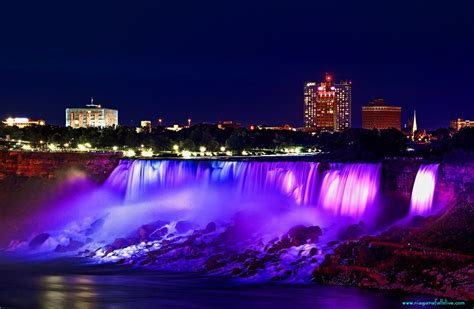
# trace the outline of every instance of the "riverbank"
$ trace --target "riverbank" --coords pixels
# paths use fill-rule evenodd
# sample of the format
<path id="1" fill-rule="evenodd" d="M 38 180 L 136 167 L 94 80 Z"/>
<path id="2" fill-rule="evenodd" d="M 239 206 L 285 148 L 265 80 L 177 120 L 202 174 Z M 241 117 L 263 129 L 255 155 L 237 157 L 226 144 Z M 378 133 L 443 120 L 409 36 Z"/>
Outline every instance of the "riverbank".
<path id="1" fill-rule="evenodd" d="M 333 285 L 355 286 L 365 288 L 383 290 L 395 290 L 413 293 L 423 293 L 445 298 L 474 301 L 474 243 L 472 237 L 474 233 L 474 204 L 460 203 L 443 215 L 425 218 L 416 216 L 407 226 L 395 226 L 380 234 L 373 236 L 354 237 L 340 245 L 335 249 L 333 254 L 326 255 L 325 259 L 313 272 L 312 279 L 316 282 Z"/>

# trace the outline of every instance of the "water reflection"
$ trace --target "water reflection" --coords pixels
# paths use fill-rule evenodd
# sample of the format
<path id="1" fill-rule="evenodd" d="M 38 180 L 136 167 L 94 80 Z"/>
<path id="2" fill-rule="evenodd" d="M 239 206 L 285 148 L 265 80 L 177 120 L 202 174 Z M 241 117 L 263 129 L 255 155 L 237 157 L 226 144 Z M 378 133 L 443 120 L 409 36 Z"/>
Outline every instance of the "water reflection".
<path id="1" fill-rule="evenodd" d="M 348 308 L 399 308 L 402 300 L 432 300 L 434 297 L 405 296 L 350 288 L 312 285 L 274 284 L 242 285 L 224 278 L 204 277 L 198 274 L 161 272 L 150 270 L 103 265 L 98 266 L 80 265 L 77 260 L 70 259 L 28 263 L 13 261 L 6 263 L 0 259 L 0 307 L 11 308 L 111 308 L 246 308 Z"/>
<path id="2" fill-rule="evenodd" d="M 39 302 L 43 308 L 93 308 L 93 304 L 97 295 L 93 288 L 95 283 L 90 276 L 79 275 L 73 276 L 66 276 L 52 275 L 40 277 L 39 282 L 41 293 L 39 297 Z"/>

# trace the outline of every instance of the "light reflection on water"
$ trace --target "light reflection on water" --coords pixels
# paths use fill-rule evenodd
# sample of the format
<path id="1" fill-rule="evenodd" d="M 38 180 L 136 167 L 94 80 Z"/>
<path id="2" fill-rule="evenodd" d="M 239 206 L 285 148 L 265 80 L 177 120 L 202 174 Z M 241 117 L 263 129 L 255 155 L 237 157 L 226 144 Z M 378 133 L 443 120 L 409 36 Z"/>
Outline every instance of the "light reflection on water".
<path id="1" fill-rule="evenodd" d="M 42 307 L 47 308 L 93 308 L 93 304 L 97 295 L 93 288 L 95 283 L 92 277 L 83 275 L 69 276 L 50 275 L 41 277 L 38 280 L 41 287 L 41 293 L 39 297 L 39 301 Z"/>
<path id="2" fill-rule="evenodd" d="M 432 300 L 432 297 L 402 296 L 351 288 L 310 285 L 270 284 L 240 285 L 223 278 L 207 277 L 195 274 L 161 272 L 149 270 L 105 265 L 97 266 L 89 266 L 79 265 L 78 260 L 67 259 L 62 261 L 22 262 L 11 261 L 5 264 L 0 258 L 0 307 L 81 308 L 146 308 L 150 307 L 171 308 L 300 308 L 399 308 L 402 300 Z"/>

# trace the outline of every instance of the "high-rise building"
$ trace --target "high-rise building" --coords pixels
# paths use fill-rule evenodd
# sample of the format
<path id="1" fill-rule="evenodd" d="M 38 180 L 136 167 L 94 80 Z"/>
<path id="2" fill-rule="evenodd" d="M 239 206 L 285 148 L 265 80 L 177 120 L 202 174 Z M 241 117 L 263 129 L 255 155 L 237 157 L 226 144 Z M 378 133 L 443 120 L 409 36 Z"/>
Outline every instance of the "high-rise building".
<path id="1" fill-rule="evenodd" d="M 399 130 L 401 129 L 401 107 L 397 106 L 391 106 L 385 105 L 384 99 L 379 98 L 374 100 L 367 105 L 362 107 L 362 128 L 367 129 L 382 129 L 395 128 Z"/>
<path id="2" fill-rule="evenodd" d="M 352 124 L 351 120 L 352 86 L 352 82 L 350 81 L 344 80 L 334 85 L 335 86 L 336 100 L 336 131 L 343 131 L 347 129 L 351 128 Z"/>
<path id="3" fill-rule="evenodd" d="M 66 126 L 74 128 L 87 128 L 94 127 L 99 128 L 114 127 L 118 125 L 118 110 L 103 108 L 99 105 L 90 104 L 83 108 L 66 108 Z"/>
<path id="4" fill-rule="evenodd" d="M 306 82 L 304 89 L 304 127 L 308 129 L 316 128 L 316 104 L 317 90 L 317 86 L 315 82 Z"/>
<path id="5" fill-rule="evenodd" d="M 472 120 L 467 120 L 459 118 L 458 119 L 452 120 L 450 122 L 450 127 L 455 130 L 458 131 L 466 127 L 474 127 L 474 121 Z"/>
<path id="6" fill-rule="evenodd" d="M 325 81 L 320 83 L 310 82 L 306 82 L 304 89 L 304 129 L 315 129 L 323 131 L 342 131 L 351 127 L 351 99 L 352 83 L 349 81 L 342 81 L 338 83 L 333 83 L 333 78 L 330 74 L 326 74 Z"/>
<path id="7" fill-rule="evenodd" d="M 326 73 L 325 81 L 319 85 L 317 90 L 316 105 L 316 129 L 323 131 L 336 131 L 336 94 L 335 87 L 332 83 L 332 76 Z"/>

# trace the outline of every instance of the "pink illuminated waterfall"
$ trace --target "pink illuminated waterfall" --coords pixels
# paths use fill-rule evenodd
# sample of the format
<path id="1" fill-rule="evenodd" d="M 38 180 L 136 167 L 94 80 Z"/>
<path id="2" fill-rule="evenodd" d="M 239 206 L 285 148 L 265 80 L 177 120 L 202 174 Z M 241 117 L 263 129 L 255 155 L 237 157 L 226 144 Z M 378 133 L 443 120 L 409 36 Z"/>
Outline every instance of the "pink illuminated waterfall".
<path id="1" fill-rule="evenodd" d="M 348 216 L 357 218 L 362 216 L 365 212 L 367 208 L 373 204 L 379 189 L 381 164 L 333 164 L 330 170 L 326 171 L 323 178 L 319 202 L 320 206 L 326 210 L 336 215 Z"/>
<path id="2" fill-rule="evenodd" d="M 427 215 L 431 213 L 433 205 L 434 194 L 439 164 L 432 164 L 428 165 L 421 165 L 417 173 L 412 191 L 410 207 L 410 215 Z"/>

